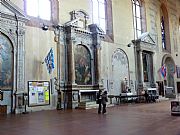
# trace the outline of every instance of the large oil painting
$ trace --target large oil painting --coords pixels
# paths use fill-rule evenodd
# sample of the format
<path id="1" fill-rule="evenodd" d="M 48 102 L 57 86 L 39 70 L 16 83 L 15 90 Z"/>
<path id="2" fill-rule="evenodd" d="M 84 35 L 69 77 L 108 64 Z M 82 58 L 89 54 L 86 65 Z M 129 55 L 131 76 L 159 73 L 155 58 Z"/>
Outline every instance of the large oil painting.
<path id="1" fill-rule="evenodd" d="M 7 37 L 2 34 L 0 34 L 0 89 L 5 90 L 12 89 L 12 47 L 11 43 Z"/>
<path id="2" fill-rule="evenodd" d="M 91 67 L 91 58 L 89 50 L 85 47 L 81 45 L 77 45 L 75 48 L 75 73 L 76 77 L 75 82 L 79 85 L 88 85 L 92 84 L 92 80 Z"/>

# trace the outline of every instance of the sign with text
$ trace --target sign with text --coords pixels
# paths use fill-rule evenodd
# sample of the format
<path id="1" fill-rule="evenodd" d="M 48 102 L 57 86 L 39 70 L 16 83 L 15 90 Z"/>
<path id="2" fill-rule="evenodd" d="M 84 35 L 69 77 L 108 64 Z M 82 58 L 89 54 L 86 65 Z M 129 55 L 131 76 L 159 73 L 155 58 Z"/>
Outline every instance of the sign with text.
<path id="1" fill-rule="evenodd" d="M 28 102 L 29 100 L 28 105 L 30 106 L 34 106 L 49 105 L 50 103 L 50 97 L 49 82 L 47 81 L 28 81 L 28 100 L 29 98 Z"/>

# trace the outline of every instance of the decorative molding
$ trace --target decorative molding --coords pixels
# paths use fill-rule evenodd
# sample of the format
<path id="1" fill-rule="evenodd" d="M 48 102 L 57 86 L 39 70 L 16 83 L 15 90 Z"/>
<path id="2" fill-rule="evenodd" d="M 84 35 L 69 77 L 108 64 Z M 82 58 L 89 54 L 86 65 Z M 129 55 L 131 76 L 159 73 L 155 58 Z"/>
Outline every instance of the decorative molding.
<path id="1" fill-rule="evenodd" d="M 74 10 L 70 12 L 71 17 L 71 21 L 69 22 L 68 23 L 68 24 L 82 28 L 87 29 L 88 24 L 89 20 L 89 16 L 87 12 L 81 9 L 79 10 Z"/>
<path id="2" fill-rule="evenodd" d="M 0 22 L 0 26 L 1 32 L 9 38 L 13 46 L 14 51 L 13 49 L 14 54 L 13 59 L 14 57 L 13 70 L 14 74 L 13 83 L 13 90 L 18 92 L 19 91 L 24 91 L 25 89 L 25 70 L 24 63 L 25 59 L 24 52 L 25 40 L 24 42 L 25 32 L 25 24 L 28 20 L 28 19 L 24 13 L 16 6 L 11 2 L 10 1 L 2 0 L 0 2 L 1 6 L 0 13 L 1 11 Z"/>
<path id="3" fill-rule="evenodd" d="M 24 13 L 23 11 L 10 1 L 5 0 L 1 0 L 0 3 L 1 7 L 0 10 L 1 14 L 1 18 L 6 18 L 12 20 L 16 20 L 16 17 L 18 17 L 18 20 L 22 22 L 26 22 L 28 19 Z"/>
<path id="4" fill-rule="evenodd" d="M 114 53 L 112 57 L 112 66 L 114 63 L 114 61 L 120 61 L 122 65 L 124 65 L 128 64 L 128 61 L 127 56 L 124 51 L 120 50 L 122 49 L 117 49 Z"/>

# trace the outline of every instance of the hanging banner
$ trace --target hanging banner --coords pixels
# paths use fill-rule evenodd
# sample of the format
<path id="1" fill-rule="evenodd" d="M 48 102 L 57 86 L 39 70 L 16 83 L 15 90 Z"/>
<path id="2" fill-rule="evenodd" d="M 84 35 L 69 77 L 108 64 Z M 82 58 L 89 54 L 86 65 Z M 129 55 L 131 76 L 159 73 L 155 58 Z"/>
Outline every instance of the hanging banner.
<path id="1" fill-rule="evenodd" d="M 166 67 L 167 66 L 163 65 L 160 70 L 161 74 L 163 78 L 166 78 Z"/>

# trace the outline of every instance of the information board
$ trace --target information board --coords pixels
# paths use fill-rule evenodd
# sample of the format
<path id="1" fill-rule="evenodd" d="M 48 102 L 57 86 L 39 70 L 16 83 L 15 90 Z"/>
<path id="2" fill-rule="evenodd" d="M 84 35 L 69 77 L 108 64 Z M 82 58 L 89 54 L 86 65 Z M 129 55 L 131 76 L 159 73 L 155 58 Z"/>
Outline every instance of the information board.
<path id="1" fill-rule="evenodd" d="M 49 105 L 50 103 L 50 91 L 49 82 L 47 81 L 28 81 L 28 106 L 34 106 Z"/>

